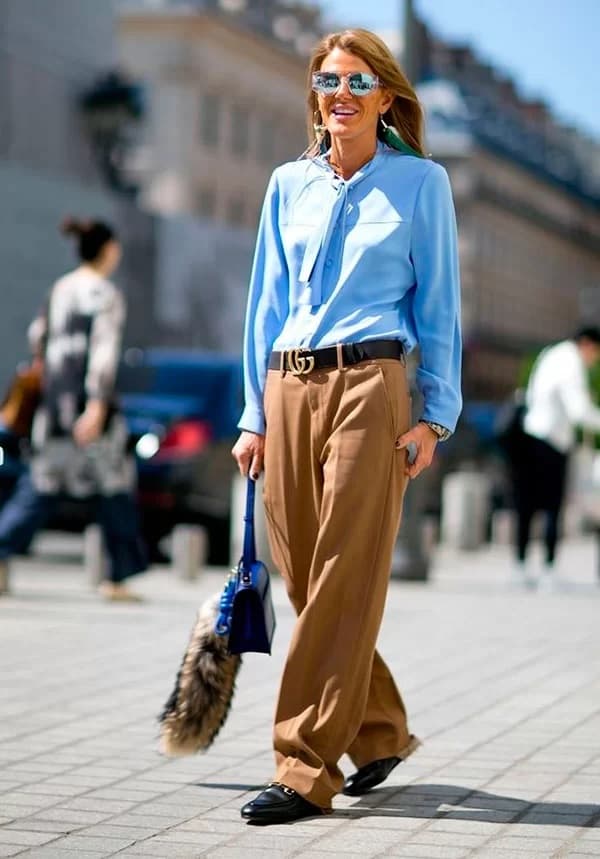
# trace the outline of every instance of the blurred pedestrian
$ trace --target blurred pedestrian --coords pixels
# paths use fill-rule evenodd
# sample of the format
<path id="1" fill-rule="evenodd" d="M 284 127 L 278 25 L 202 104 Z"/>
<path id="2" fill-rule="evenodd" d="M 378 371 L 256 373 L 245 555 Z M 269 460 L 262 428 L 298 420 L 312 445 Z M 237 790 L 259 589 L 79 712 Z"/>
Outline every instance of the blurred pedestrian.
<path id="1" fill-rule="evenodd" d="M 40 403 L 43 367 L 43 362 L 40 356 L 34 356 L 30 363 L 25 366 L 20 366 L 10 383 L 0 408 L 0 429 L 13 435 L 15 439 L 24 440 L 29 438 L 35 413 Z"/>
<path id="2" fill-rule="evenodd" d="M 109 559 L 109 579 L 101 585 L 101 593 L 110 600 L 137 599 L 124 582 L 128 577 L 146 569 L 145 553 L 138 529 L 137 513 L 133 499 L 136 466 L 127 451 L 128 431 L 115 397 L 115 380 L 125 319 L 125 304 L 122 296 L 109 279 L 120 262 L 121 247 L 112 227 L 103 222 L 68 219 L 63 225 L 63 233 L 76 238 L 81 265 L 54 283 L 42 313 L 32 323 L 29 334 L 33 353 L 42 356 L 44 365 L 41 403 L 35 415 L 32 436 L 31 479 L 22 482 L 0 513 L 0 592 L 8 590 L 8 560 L 45 524 L 62 493 L 81 498 L 93 496 L 97 502 L 98 520 L 102 528 Z"/>
<path id="3" fill-rule="evenodd" d="M 600 408 L 594 405 L 590 394 L 587 372 L 600 358 L 600 327 L 580 328 L 573 338 L 546 348 L 539 356 L 532 369 L 527 388 L 520 440 L 515 445 L 511 459 L 516 519 L 515 535 L 516 573 L 517 581 L 527 586 L 536 585 L 536 578 L 527 562 L 532 520 L 537 511 L 545 513 L 545 570 L 538 583 L 541 588 L 553 588 L 556 584 L 554 569 L 561 526 L 561 516 L 565 493 L 568 457 L 575 443 L 577 427 L 600 431 Z"/>
<path id="4" fill-rule="evenodd" d="M 256 478 L 265 465 L 264 497 L 272 552 L 298 616 L 282 679 L 274 727 L 275 781 L 241 811 L 251 823 L 277 823 L 328 812 L 335 793 L 361 794 L 378 784 L 420 744 L 410 732 L 404 704 L 389 670 L 375 648 L 382 616 L 406 481 L 430 465 L 437 442 L 453 432 L 461 406 L 460 383 L 459 285 L 455 217 L 448 176 L 442 167 L 423 156 L 421 107 L 411 86 L 383 41 L 368 31 L 357 29 L 329 35 L 318 44 L 310 62 L 309 125 L 311 142 L 305 158 L 276 169 L 269 183 L 260 223 L 248 303 L 245 336 L 245 408 L 239 425 L 242 431 L 233 451 L 241 472 Z M 412 428 L 405 354 L 418 344 L 421 350 L 417 381 L 425 401 L 423 416 Z M 345 783 L 337 762 L 347 752 L 358 769 Z M 409 463 L 406 446 L 413 445 L 417 456 Z"/>
<path id="5" fill-rule="evenodd" d="M 41 355 L 35 353 L 28 365 L 19 367 L 9 385 L 0 409 L 0 442 L 3 454 L 3 472 L 9 469 L 13 479 L 9 479 L 4 475 L 0 505 L 2 505 L 15 493 L 19 494 L 25 499 L 34 494 L 27 462 L 31 432 L 34 417 L 41 400 L 43 368 L 43 361 Z M 31 531 L 15 548 L 21 554 L 27 553 L 33 535 Z M 0 593 L 7 589 L 8 583 L 8 570 L 0 565 Z"/>

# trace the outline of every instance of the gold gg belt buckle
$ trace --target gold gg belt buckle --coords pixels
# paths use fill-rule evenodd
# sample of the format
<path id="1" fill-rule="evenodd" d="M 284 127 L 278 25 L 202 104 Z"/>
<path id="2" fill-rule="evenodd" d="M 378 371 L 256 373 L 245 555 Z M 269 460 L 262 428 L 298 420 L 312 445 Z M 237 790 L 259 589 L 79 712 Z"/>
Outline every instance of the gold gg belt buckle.
<path id="1" fill-rule="evenodd" d="M 297 348 L 287 351 L 286 355 L 289 371 L 295 376 L 307 374 L 313 371 L 315 364 L 315 360 L 314 356 L 306 356 L 302 354 L 308 350 Z"/>

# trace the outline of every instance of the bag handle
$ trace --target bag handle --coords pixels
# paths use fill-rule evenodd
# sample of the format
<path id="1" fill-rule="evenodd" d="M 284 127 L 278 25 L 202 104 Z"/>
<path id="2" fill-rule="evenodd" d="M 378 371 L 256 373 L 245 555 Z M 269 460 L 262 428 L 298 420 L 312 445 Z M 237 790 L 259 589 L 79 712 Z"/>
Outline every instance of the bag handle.
<path id="1" fill-rule="evenodd" d="M 256 551 L 254 521 L 254 511 L 256 482 L 248 476 L 247 483 L 246 506 L 244 518 L 245 523 L 242 562 L 243 568 L 247 570 L 256 562 Z"/>
<path id="2" fill-rule="evenodd" d="M 242 555 L 236 572 L 232 571 L 233 575 L 228 577 L 219 601 L 219 612 L 215 627 L 216 635 L 224 635 L 229 634 L 231 626 L 231 618 L 233 603 L 237 585 L 236 586 L 237 577 L 241 578 L 242 583 L 249 584 L 251 576 L 251 568 L 256 560 L 256 553 L 254 527 L 255 482 L 248 477 L 247 483 L 246 506 L 244 518 L 245 523 Z"/>

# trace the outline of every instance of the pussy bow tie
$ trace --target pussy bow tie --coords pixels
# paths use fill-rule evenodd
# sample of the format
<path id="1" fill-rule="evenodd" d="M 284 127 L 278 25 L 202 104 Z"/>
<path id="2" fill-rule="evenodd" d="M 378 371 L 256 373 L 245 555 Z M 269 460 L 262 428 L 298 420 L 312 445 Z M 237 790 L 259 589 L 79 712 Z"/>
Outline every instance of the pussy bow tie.
<path id="1" fill-rule="evenodd" d="M 335 193 L 325 211 L 322 220 L 312 233 L 307 243 L 299 275 L 299 282 L 305 288 L 300 291 L 299 303 L 317 306 L 321 304 L 323 299 L 322 290 L 323 273 L 326 261 L 328 257 L 333 235 L 341 219 L 342 230 L 346 212 L 347 192 L 347 183 L 336 179 L 333 183 Z"/>

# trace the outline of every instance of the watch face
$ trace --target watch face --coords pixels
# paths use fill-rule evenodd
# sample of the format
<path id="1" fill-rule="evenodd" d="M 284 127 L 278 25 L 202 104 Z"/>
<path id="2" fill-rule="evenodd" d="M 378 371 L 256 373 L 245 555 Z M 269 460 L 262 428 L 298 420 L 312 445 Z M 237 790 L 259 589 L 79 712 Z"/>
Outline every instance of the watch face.
<path id="1" fill-rule="evenodd" d="M 420 420 L 425 424 L 430 427 L 437 436 L 439 441 L 445 441 L 451 437 L 452 433 L 448 429 L 441 425 L 437 423 L 430 421 L 424 420 Z"/>

